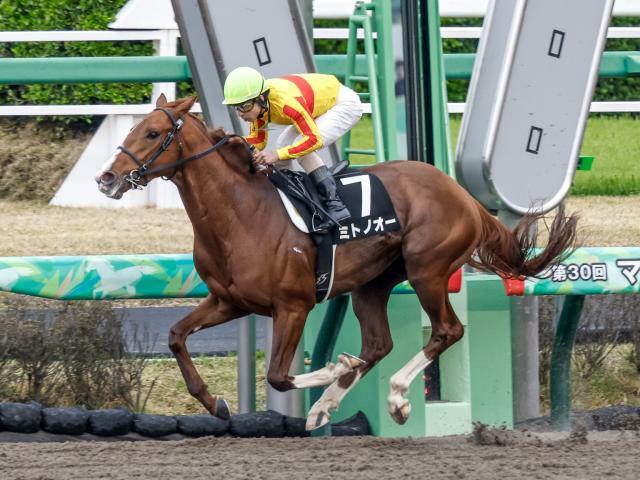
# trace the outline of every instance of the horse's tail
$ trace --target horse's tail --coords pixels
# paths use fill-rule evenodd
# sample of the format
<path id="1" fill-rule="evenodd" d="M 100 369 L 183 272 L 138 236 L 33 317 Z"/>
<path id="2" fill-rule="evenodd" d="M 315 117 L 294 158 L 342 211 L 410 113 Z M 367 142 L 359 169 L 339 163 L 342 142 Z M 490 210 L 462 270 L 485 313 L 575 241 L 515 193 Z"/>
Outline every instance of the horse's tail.
<path id="1" fill-rule="evenodd" d="M 533 228 L 544 215 L 542 212 L 530 212 L 523 216 L 512 232 L 488 212 L 478 203 L 482 224 L 482 230 L 480 240 L 475 253 L 468 263 L 479 270 L 496 273 L 506 278 L 535 277 L 544 271 L 562 261 L 576 249 L 576 234 L 577 218 L 575 214 L 565 217 L 563 204 L 560 206 L 549 230 L 549 237 L 547 246 L 537 255 L 533 255 L 537 239 L 537 229 Z"/>

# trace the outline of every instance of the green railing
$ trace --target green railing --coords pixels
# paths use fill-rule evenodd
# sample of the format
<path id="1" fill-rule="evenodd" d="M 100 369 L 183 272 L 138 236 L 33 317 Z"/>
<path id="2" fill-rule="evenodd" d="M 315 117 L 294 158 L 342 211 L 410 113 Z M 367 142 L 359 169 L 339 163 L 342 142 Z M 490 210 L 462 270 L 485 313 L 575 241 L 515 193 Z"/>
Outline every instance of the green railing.
<path id="1" fill-rule="evenodd" d="M 153 56 L 143 57 L 87 57 L 21 58 L 0 58 L 0 84 L 17 84 L 113 83 L 175 82 L 190 80 L 191 74 L 186 57 L 182 56 L 169 57 Z M 605 52 L 600 67 L 600 77 L 623 77 L 640 75 L 640 54 L 636 52 Z M 444 54 L 445 75 L 449 79 L 468 79 L 471 75 L 476 54 Z M 347 55 L 316 55 L 315 60 L 319 71 L 343 78 L 347 69 Z M 356 55 L 354 74 L 364 76 L 368 75 L 368 65 L 365 55 Z"/>
<path id="2" fill-rule="evenodd" d="M 0 258 L 0 290 L 29 295 L 61 300 L 91 300 L 137 298 L 164 298 L 203 297 L 208 294 L 208 289 L 196 272 L 191 254 L 168 254 L 164 255 L 116 255 L 70 256 L 14 257 Z"/>
<path id="3" fill-rule="evenodd" d="M 201 298 L 207 296 L 209 292 L 205 284 L 196 272 L 191 254 L 149 254 L 145 255 L 46 256 L 22 257 L 0 257 L 0 291 L 10 292 L 59 300 L 98 300 L 164 298 Z M 408 283 L 404 282 L 393 290 L 393 294 L 411 294 L 415 293 Z"/>
<path id="4" fill-rule="evenodd" d="M 544 278 L 531 278 L 507 282 L 511 290 L 510 294 L 530 296 L 551 295 L 587 295 L 640 293 L 640 247 L 586 247 L 578 249 Z"/>
<path id="5" fill-rule="evenodd" d="M 209 292 L 196 272 L 191 254 L 150 254 L 144 255 L 49 256 L 31 257 L 0 257 L 0 290 L 61 300 L 84 300 L 103 299 L 204 297 Z M 545 279 L 525 279 L 510 293 L 524 295 L 583 295 L 625 293 L 640 293 L 640 247 L 579 248 Z M 414 293 L 410 286 L 404 283 L 394 289 L 394 294 Z"/>

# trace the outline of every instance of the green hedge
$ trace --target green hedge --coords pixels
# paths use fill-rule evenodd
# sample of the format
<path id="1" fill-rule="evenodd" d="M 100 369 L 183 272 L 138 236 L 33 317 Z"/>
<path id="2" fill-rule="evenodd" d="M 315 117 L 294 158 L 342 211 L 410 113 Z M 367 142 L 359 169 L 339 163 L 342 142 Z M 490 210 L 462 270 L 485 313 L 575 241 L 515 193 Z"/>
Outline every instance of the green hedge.
<path id="1" fill-rule="evenodd" d="M 127 0 L 1 0 L 0 5 L 0 31 L 57 30 L 106 30 Z M 26 85 L 0 86 L 0 104 L 130 104 L 150 102 L 151 84 L 99 84 L 48 85 Z M 153 45 L 150 41 L 135 42 L 21 42 L 0 44 L 0 57 L 26 57 L 133 56 L 153 54 Z M 77 120 L 69 117 L 63 117 L 65 122 Z M 92 121 L 88 116 L 85 121 Z"/>
<path id="2" fill-rule="evenodd" d="M 0 0 L 0 30 L 11 31 L 40 30 L 104 30 L 127 0 Z M 75 84 L 71 85 L 38 85 L 0 86 L 0 104 L 123 104 L 148 102 L 151 94 L 151 84 Z M 29 42 L 0 44 L 0 57 L 102 56 L 122 56 L 153 55 L 152 42 Z M 635 100 L 640 99 L 640 77 L 621 79 L 604 79 L 599 81 L 594 99 L 614 101 Z M 477 46 L 477 40 L 447 39 L 442 42 L 446 53 L 473 52 Z M 321 54 L 346 53 L 346 40 L 316 40 L 315 45 L 316 52 Z M 640 39 L 614 39 L 607 42 L 606 50 L 640 51 Z M 448 81 L 449 101 L 460 102 L 465 100 L 469 81 Z M 448 19 L 443 19 L 443 25 L 480 26 L 483 19 L 474 18 Z M 616 17 L 612 23 L 616 26 L 640 25 L 640 17 Z M 347 20 L 316 20 L 315 25 L 319 27 L 343 27 L 347 25 Z M 192 84 L 183 82 L 179 86 L 179 95 L 192 94 Z"/>
<path id="3" fill-rule="evenodd" d="M 640 100 L 640 77 L 630 77 L 632 78 L 599 79 L 593 100 L 600 101 L 635 101 Z M 470 53 L 476 51 L 478 39 L 443 39 L 443 52 L 448 53 Z M 448 98 L 450 102 L 464 102 L 469 82 L 465 80 L 447 80 Z M 608 39 L 605 47 L 605 51 L 640 51 L 640 39 Z M 442 20 L 442 26 L 482 26 L 482 18 L 446 18 Z M 640 26 L 640 17 L 613 17 L 612 26 Z"/>

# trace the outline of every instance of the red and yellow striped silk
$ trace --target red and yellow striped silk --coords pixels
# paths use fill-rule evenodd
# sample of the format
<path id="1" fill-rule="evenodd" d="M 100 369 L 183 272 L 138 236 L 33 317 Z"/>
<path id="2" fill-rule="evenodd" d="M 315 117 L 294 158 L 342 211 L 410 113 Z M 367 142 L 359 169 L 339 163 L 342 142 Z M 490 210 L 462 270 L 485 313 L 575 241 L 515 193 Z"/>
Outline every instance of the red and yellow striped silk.
<path id="1" fill-rule="evenodd" d="M 277 150 L 278 157 L 282 160 L 301 157 L 322 147 L 323 140 L 314 119 L 323 114 L 335 105 L 341 83 L 334 76 L 321 74 L 301 74 L 267 80 L 266 83 L 269 87 L 269 112 L 250 124 L 250 134 L 245 138 L 260 150 L 265 148 L 268 138 L 268 121 L 283 125 L 294 125 L 300 133 L 302 138 L 297 142 Z"/>

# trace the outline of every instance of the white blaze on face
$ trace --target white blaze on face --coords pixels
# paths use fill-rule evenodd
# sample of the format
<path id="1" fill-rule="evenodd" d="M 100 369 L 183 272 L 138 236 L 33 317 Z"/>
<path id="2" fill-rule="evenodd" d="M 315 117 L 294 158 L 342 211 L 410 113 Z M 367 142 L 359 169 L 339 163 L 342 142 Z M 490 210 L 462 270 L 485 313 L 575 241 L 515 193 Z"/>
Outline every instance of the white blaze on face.
<path id="1" fill-rule="evenodd" d="M 98 172 L 97 172 L 95 177 L 97 181 L 105 172 L 109 172 L 112 168 L 120 151 L 119 149 L 116 149 L 109 158 L 102 166 Z"/>

